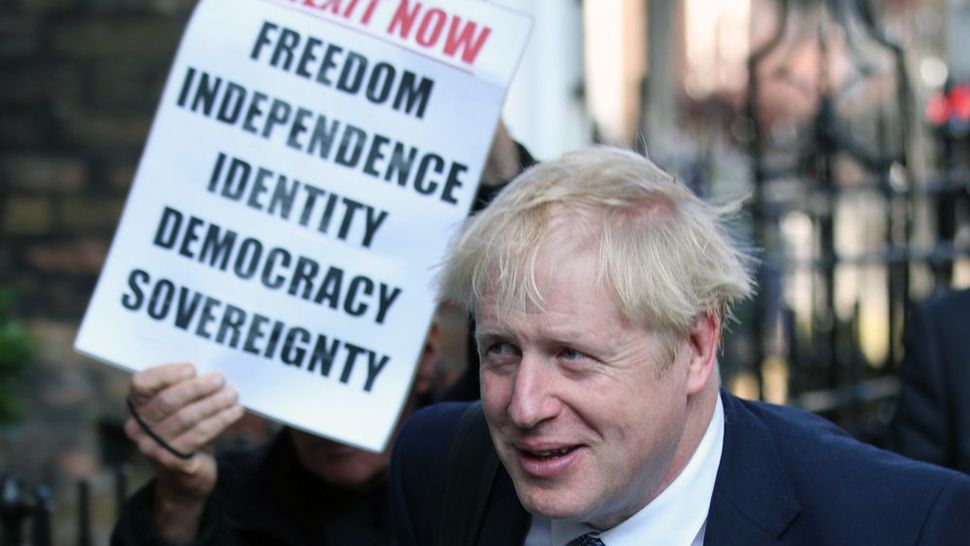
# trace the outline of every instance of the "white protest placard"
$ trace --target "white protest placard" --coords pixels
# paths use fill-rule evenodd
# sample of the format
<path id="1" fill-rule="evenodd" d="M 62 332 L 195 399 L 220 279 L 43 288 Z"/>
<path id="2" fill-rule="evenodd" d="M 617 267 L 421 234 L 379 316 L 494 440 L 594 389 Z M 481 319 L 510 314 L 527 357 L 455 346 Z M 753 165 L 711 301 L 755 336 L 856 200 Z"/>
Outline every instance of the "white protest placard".
<path id="1" fill-rule="evenodd" d="M 173 361 L 192 361 L 203 371 L 220 370 L 238 390 L 245 407 L 303 429 L 371 450 L 384 449 L 408 392 L 435 306 L 431 278 L 449 239 L 470 208 L 505 94 L 528 37 L 531 21 L 523 14 L 479 0 L 201 0 L 192 15 L 172 67 L 120 224 L 76 341 L 77 351 L 131 371 Z"/>

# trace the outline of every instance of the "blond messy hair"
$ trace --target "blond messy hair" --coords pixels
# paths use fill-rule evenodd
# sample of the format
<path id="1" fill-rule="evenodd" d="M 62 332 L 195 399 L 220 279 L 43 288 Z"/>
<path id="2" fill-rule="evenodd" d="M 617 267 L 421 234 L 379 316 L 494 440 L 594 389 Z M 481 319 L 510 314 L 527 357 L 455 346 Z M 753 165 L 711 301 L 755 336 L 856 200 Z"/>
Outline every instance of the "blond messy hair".
<path id="1" fill-rule="evenodd" d="M 536 281 L 536 259 L 552 229 L 562 221 L 572 224 L 573 234 L 598 237 L 599 261 L 598 281 L 613 295 L 622 317 L 653 332 L 679 337 L 688 333 L 697 315 L 708 312 L 726 318 L 732 304 L 750 295 L 754 288 L 749 270 L 754 260 L 728 236 L 723 223 L 738 209 L 740 202 L 719 206 L 706 203 L 685 186 L 644 157 L 627 150 L 599 146 L 576 151 L 526 170 L 505 188 L 487 208 L 469 219 L 452 244 L 445 265 L 438 278 L 440 300 L 455 303 L 474 316 L 485 293 L 495 298 L 500 310 L 523 310 L 530 304 L 541 308 L 543 300 Z"/>

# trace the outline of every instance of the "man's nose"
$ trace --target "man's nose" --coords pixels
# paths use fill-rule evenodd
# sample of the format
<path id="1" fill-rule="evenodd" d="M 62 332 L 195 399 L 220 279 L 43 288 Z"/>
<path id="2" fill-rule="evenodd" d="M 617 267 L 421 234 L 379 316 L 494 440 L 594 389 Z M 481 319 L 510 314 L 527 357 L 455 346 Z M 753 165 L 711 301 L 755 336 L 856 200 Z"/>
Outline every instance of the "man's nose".
<path id="1" fill-rule="evenodd" d="M 553 370 L 539 357 L 523 355 L 515 376 L 512 395 L 508 410 L 509 417 L 516 426 L 522 428 L 532 428 L 547 420 L 554 418 L 561 409 L 561 403 L 556 394 L 555 387 L 556 383 Z"/>

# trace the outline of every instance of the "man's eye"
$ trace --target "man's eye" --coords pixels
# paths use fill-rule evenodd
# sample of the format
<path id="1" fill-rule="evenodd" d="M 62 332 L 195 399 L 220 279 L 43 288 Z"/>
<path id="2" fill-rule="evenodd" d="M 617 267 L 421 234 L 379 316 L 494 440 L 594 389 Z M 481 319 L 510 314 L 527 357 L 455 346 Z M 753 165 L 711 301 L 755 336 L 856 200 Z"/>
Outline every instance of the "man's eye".
<path id="1" fill-rule="evenodd" d="M 585 357 L 586 355 L 574 349 L 566 347 L 568 348 L 563 348 L 560 352 L 560 357 L 567 360 L 577 360 Z"/>
<path id="2" fill-rule="evenodd" d="M 499 356 L 509 356 L 514 354 L 514 349 L 511 344 L 504 342 L 495 342 L 488 345 L 486 350 L 486 354 L 490 355 Z"/>
<path id="3" fill-rule="evenodd" d="M 514 345 L 505 341 L 494 341 L 484 340 L 481 342 L 483 360 L 494 363 L 497 362 L 507 362 L 511 359 L 514 359 L 518 354 L 518 348 Z"/>
<path id="4" fill-rule="evenodd" d="M 518 348 L 511 344 L 506 342 L 489 342 L 481 344 L 483 348 L 481 358 L 483 369 L 489 370 L 495 373 L 506 373 L 513 368 L 519 359 L 518 355 L 519 353 Z"/>

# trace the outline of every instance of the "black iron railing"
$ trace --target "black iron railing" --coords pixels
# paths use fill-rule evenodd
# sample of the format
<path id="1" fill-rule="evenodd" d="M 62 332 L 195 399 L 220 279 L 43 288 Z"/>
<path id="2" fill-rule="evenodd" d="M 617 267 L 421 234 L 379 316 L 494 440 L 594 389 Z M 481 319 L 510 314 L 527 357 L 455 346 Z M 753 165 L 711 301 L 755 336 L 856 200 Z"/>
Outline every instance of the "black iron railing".
<path id="1" fill-rule="evenodd" d="M 941 131 L 941 179 L 919 182 L 911 171 L 915 103 L 902 48 L 879 31 L 868 3 L 862 0 L 779 0 L 776 32 L 766 44 L 750 54 L 746 113 L 754 129 L 749 148 L 753 177 L 752 219 L 756 238 L 765 255 L 757 277 L 762 288 L 752 332 L 755 356 L 749 366 L 764 395 L 765 363 L 774 358 L 786 361 L 789 403 L 826 415 L 866 440 L 877 441 L 897 388 L 895 374 L 900 358 L 903 320 L 915 294 L 912 275 L 916 267 L 932 270 L 932 290 L 950 285 L 955 260 L 969 253 L 955 243 L 959 197 L 965 204 L 969 179 L 957 170 L 958 157 L 969 150 L 958 149 L 951 132 Z M 810 115 L 766 110 L 766 98 L 783 92 L 812 109 Z M 917 208 L 932 206 L 936 219 L 929 245 L 915 243 Z M 839 246 L 839 236 L 850 225 L 871 234 L 869 246 L 851 251 Z M 798 248 L 784 227 L 799 219 L 810 248 Z M 879 285 L 878 328 L 873 328 L 873 283 Z M 865 350 L 873 336 L 882 336 L 880 351 Z M 861 103 L 867 87 L 883 98 Z M 881 216 L 865 209 L 873 204 L 884 207 Z M 800 278 L 807 287 L 804 294 L 793 288 Z M 842 280 L 852 275 L 859 277 L 852 287 Z"/>

